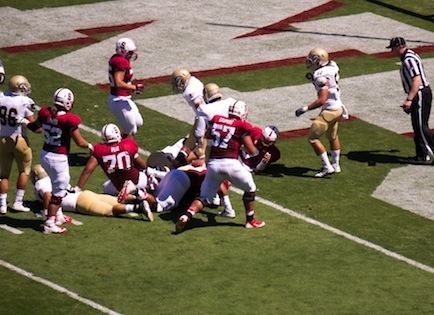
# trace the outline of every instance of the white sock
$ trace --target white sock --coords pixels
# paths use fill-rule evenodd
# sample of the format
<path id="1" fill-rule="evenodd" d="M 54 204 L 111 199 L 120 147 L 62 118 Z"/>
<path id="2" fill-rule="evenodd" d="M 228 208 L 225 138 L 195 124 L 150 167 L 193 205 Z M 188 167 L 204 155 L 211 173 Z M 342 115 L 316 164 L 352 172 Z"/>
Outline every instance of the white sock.
<path id="1" fill-rule="evenodd" d="M 230 199 L 228 195 L 224 195 L 226 196 L 223 196 L 223 201 L 224 209 L 227 211 L 232 212 L 235 210 L 232 207 Z"/>
<path id="2" fill-rule="evenodd" d="M 133 212 L 134 210 L 135 205 L 133 204 L 126 204 L 126 211 L 125 209 L 126 213 L 128 213 Z"/>
<path id="3" fill-rule="evenodd" d="M 330 168 L 331 166 L 331 164 L 328 157 L 327 152 L 324 152 L 320 155 L 319 156 L 323 166 L 327 168 Z"/>
<path id="4" fill-rule="evenodd" d="M 63 216 L 63 214 L 62 207 L 61 207 L 57 210 L 56 215 L 58 217 Z"/>
<path id="5" fill-rule="evenodd" d="M 49 216 L 46 221 L 45 224 L 47 225 L 51 225 L 55 224 L 55 217 L 57 216 Z"/>
<path id="6" fill-rule="evenodd" d="M 331 155 L 332 165 L 339 165 L 340 157 L 340 151 L 342 150 L 338 149 L 340 150 L 333 150 L 331 151 Z"/>
<path id="7" fill-rule="evenodd" d="M 7 193 L 5 194 L 0 194 L 0 206 L 7 206 Z"/>
<path id="8" fill-rule="evenodd" d="M 23 199 L 25 192 L 25 190 L 21 189 L 17 189 L 16 193 L 15 202 L 16 203 L 23 203 Z"/>

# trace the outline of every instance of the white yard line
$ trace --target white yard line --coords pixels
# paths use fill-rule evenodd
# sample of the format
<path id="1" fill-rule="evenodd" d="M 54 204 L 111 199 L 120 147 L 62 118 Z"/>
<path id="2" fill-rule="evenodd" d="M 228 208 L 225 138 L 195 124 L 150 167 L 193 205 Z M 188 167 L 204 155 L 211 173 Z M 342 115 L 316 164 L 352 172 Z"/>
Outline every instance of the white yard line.
<path id="1" fill-rule="evenodd" d="M 291 216 L 306 222 L 322 228 L 337 235 L 343 236 L 347 239 L 362 245 L 369 248 L 373 249 L 385 255 L 396 259 L 404 262 L 410 265 L 430 273 L 434 274 L 434 268 L 416 261 L 394 252 L 386 249 L 378 245 L 338 229 L 316 220 L 312 219 L 294 211 L 286 208 L 270 201 L 260 197 L 256 197 L 256 200 L 264 204 L 282 212 L 286 213 Z M 97 131 L 89 127 L 81 125 L 80 126 L 82 129 L 96 134 Z M 229 188 L 236 193 L 242 195 L 243 191 L 234 187 Z M 143 154 L 149 156 L 149 151 L 148 154 Z M 142 150 L 146 153 L 148 151 Z"/>
<path id="2" fill-rule="evenodd" d="M 270 201 L 260 197 L 256 197 L 256 200 L 266 205 L 289 215 L 298 219 L 319 227 L 337 235 L 343 236 L 347 239 L 362 245 L 369 248 L 373 249 L 385 255 L 404 262 L 410 265 L 420 269 L 427 272 L 434 274 L 434 268 L 411 259 L 397 253 L 384 248 L 378 245 L 360 238 L 338 229 L 311 218 L 305 216 L 292 210 L 288 209 Z M 241 195 L 243 194 L 243 191 L 237 188 L 231 187 L 230 189 L 235 192 Z"/>
<path id="3" fill-rule="evenodd" d="M 270 201 L 260 197 L 256 197 L 256 200 L 264 204 L 282 212 L 286 213 L 291 216 L 311 224 L 315 225 L 335 234 L 345 237 L 347 239 L 362 245 L 369 248 L 373 249 L 383 254 L 401 261 L 420 269 L 430 273 L 434 274 L 434 268 L 416 261 L 394 252 L 386 249 L 378 245 L 338 229 L 316 220 L 312 219 L 294 211 L 286 208 Z M 86 126 L 80 125 L 80 128 L 95 134 L 100 133 L 92 128 Z M 243 191 L 234 187 L 229 188 L 236 193 L 242 195 Z M 149 153 L 143 155 L 149 156 L 150 152 L 143 150 L 141 151 Z"/>
<path id="4" fill-rule="evenodd" d="M 0 265 L 6 268 L 30 279 L 49 287 L 54 290 L 67 295 L 70 297 L 101 312 L 112 315 L 119 315 L 121 314 L 104 306 L 94 302 L 86 298 L 82 297 L 75 293 L 63 287 L 43 278 L 34 275 L 34 274 L 22 269 L 0 259 Z"/>
<path id="5" fill-rule="evenodd" d="M 5 224 L 1 224 L 0 227 L 0 228 L 17 235 L 25 233 L 20 230 L 12 227 Z"/>
<path id="6" fill-rule="evenodd" d="M 323 229 L 369 248 L 373 249 L 385 255 L 406 263 L 421 270 L 434 274 L 434 268 L 411 259 L 392 251 L 386 249 L 378 245 L 360 238 L 311 218 L 305 216 L 301 214 L 260 197 L 256 197 L 256 200 L 266 205 L 300 220 L 319 227 Z M 107 314 L 114 315 L 121 314 L 117 312 L 81 296 L 61 286 L 40 277 L 36 276 L 29 272 L 2 260 L 0 260 L 0 265 L 1 265 L 13 271 L 30 279 L 45 285 L 61 293 L 64 293 L 70 297 L 82 303 Z M 80 128 L 95 135 L 100 135 L 100 132 L 84 125 L 80 125 Z M 238 194 L 242 195 L 244 192 L 237 188 L 231 187 L 231 190 Z M 3 225 L 0 225 L 0 228 L 8 230 L 14 229 Z M 141 149 L 144 155 L 149 155 L 149 152 Z M 14 228 L 17 231 L 22 232 Z"/>

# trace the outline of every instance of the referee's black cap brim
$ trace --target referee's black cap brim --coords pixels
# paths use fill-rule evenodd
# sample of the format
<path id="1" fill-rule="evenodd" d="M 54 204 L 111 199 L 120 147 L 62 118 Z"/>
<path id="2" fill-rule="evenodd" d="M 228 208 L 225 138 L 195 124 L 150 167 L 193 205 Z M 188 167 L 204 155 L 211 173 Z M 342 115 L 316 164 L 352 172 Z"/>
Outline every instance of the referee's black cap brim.
<path id="1" fill-rule="evenodd" d="M 402 37 L 395 37 L 391 39 L 390 42 L 389 46 L 385 47 L 387 48 L 391 48 L 400 46 L 405 45 L 406 45 L 405 39 Z"/>

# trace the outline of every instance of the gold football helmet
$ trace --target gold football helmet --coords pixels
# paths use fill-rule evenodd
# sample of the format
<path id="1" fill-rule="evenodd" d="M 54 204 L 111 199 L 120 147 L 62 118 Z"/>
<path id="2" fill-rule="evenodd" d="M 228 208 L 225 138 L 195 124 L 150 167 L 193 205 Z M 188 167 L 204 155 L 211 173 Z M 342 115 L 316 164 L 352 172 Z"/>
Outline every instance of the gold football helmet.
<path id="1" fill-rule="evenodd" d="M 186 69 L 184 68 L 177 68 L 172 74 L 171 81 L 172 87 L 174 92 L 183 92 L 187 85 L 189 80 L 190 80 L 191 76 L 190 72 Z"/>
<path id="2" fill-rule="evenodd" d="M 39 180 L 48 176 L 48 175 L 45 170 L 40 164 L 36 164 L 33 168 L 31 173 L 30 175 L 32 183 L 34 184 Z"/>
<path id="3" fill-rule="evenodd" d="M 306 64 L 308 68 L 318 69 L 319 67 L 324 66 L 328 63 L 329 59 L 329 55 L 327 51 L 325 49 L 321 48 L 315 48 L 311 50 L 306 58 Z"/>
<path id="4" fill-rule="evenodd" d="M 204 88 L 204 98 L 206 102 L 206 103 L 210 103 L 222 97 L 222 94 L 220 88 L 217 84 L 213 83 L 208 83 L 210 84 L 206 84 Z"/>
<path id="5" fill-rule="evenodd" d="M 27 78 L 21 75 L 16 75 L 12 77 L 11 77 L 9 81 L 9 88 L 10 92 L 16 95 L 26 96 L 30 94 L 31 92 L 31 85 Z"/>

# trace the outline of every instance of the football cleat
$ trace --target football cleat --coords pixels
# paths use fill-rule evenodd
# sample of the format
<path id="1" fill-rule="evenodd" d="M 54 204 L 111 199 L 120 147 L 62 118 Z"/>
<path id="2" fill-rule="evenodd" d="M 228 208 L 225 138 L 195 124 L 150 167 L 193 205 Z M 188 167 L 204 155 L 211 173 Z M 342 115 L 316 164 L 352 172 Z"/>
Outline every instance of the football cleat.
<path id="1" fill-rule="evenodd" d="M 184 231 L 187 224 L 190 220 L 190 217 L 186 214 L 185 214 L 181 216 L 176 223 L 176 232 L 179 233 L 183 232 Z"/>
<path id="2" fill-rule="evenodd" d="M 257 220 L 257 219 L 254 218 L 250 221 L 246 222 L 245 227 L 246 228 L 248 229 L 257 228 L 263 227 L 265 224 L 265 222 Z"/>
<path id="3" fill-rule="evenodd" d="M 332 164 L 332 165 L 334 169 L 334 173 L 341 173 L 341 168 L 339 164 Z"/>
<path id="4" fill-rule="evenodd" d="M 61 224 L 66 224 L 71 223 L 73 219 L 71 219 L 73 218 L 68 216 L 62 215 L 58 215 L 60 216 L 56 216 L 55 224 L 58 226 L 63 225 Z"/>
<path id="5" fill-rule="evenodd" d="M 30 208 L 24 206 L 22 202 L 15 202 L 12 207 L 13 210 L 20 212 L 29 212 L 30 210 Z"/>
<path id="6" fill-rule="evenodd" d="M 1 206 L 0 209 L 0 214 L 6 214 L 7 212 L 7 206 Z"/>
<path id="7" fill-rule="evenodd" d="M 154 217 L 149 204 L 146 200 L 144 200 L 142 201 L 136 205 L 135 210 L 135 212 L 142 213 L 152 222 L 154 221 Z"/>
<path id="8" fill-rule="evenodd" d="M 217 216 L 229 218 L 235 218 L 236 216 L 236 214 L 234 210 L 232 209 L 224 209 L 226 210 L 217 213 Z"/>
<path id="9" fill-rule="evenodd" d="M 126 180 L 124 183 L 123 187 L 119 193 L 117 197 L 117 199 L 118 203 L 122 203 L 126 198 L 126 196 L 132 193 L 136 188 L 136 187 L 132 181 L 130 180 Z"/>
<path id="10" fill-rule="evenodd" d="M 335 169 L 334 168 L 330 166 L 331 167 L 324 167 L 319 171 L 315 174 L 316 179 L 317 178 L 321 178 L 329 174 L 333 174 L 335 171 Z"/>
<path id="11" fill-rule="evenodd" d="M 43 233 L 46 234 L 59 234 L 66 233 L 68 230 L 66 228 L 60 227 L 55 224 L 50 225 L 44 224 L 44 229 Z"/>

